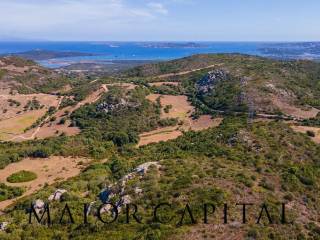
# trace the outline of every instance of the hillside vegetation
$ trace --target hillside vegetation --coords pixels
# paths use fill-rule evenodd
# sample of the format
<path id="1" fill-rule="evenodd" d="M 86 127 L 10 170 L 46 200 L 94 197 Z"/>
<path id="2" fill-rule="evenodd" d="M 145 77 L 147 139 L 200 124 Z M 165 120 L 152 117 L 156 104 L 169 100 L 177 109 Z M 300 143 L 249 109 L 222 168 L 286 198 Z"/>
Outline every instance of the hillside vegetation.
<path id="1" fill-rule="evenodd" d="M 53 185 L 44 184 L 40 191 L 31 193 L 3 209 L 4 214 L 0 216 L 0 223 L 7 222 L 7 227 L 0 231 L 0 239 L 120 239 L 259 239 L 319 239 L 320 227 L 318 219 L 320 202 L 319 196 L 320 178 L 320 145 L 313 141 L 316 134 L 295 132 L 292 126 L 307 125 L 315 128 L 319 127 L 320 64 L 309 61 L 279 61 L 244 55 L 221 54 L 217 55 L 199 55 L 177 60 L 141 66 L 111 77 L 90 81 L 82 80 L 70 85 L 71 89 L 61 94 L 66 98 L 58 111 L 52 108 L 54 114 L 71 106 L 73 110 L 64 114 L 62 125 L 67 123 L 82 130 L 76 136 L 62 134 L 44 139 L 37 139 L 20 142 L 0 142 L 0 168 L 29 157 L 47 160 L 51 155 L 90 159 L 85 164 L 81 161 L 74 163 L 82 166 L 82 171 L 78 176 L 62 181 L 57 180 Z M 177 137 L 169 141 L 153 143 L 138 148 L 139 137 L 155 131 L 160 132 L 167 127 L 180 128 Z M 52 224 L 48 227 L 46 214 L 39 225 L 32 217 L 33 224 L 28 224 L 28 213 L 31 203 L 40 214 L 44 211 L 43 202 L 49 202 Z M 201 131 L 194 131 L 186 126 L 204 115 L 209 119 L 219 116 L 219 124 Z M 100 212 L 106 221 L 111 218 L 106 208 L 97 210 L 102 203 L 112 203 L 121 206 L 117 222 L 104 224 L 97 218 Z M 24 193 L 24 188 L 17 188 L 0 183 L 1 201 L 16 198 Z M 158 213 L 162 220 L 172 220 L 161 223 L 154 221 L 152 209 L 159 203 L 171 203 L 171 212 L 166 207 Z M 175 109 L 179 104 L 161 104 L 167 99 L 173 100 L 183 98 L 188 110 L 182 113 Z M 128 203 L 138 205 L 137 219 L 129 214 L 130 221 L 128 225 L 125 210 Z M 203 203 L 213 204 L 216 208 L 215 212 L 210 211 L 207 225 L 203 223 Z M 265 213 L 257 225 L 262 203 L 267 203 L 270 220 Z M 281 203 L 286 203 L 286 216 L 288 223 L 281 224 Z M 71 209 L 74 224 L 67 224 L 70 219 L 67 210 L 59 223 L 65 204 Z M 181 220 L 187 203 L 197 223 L 193 223 L 188 214 Z M 248 203 L 247 222 L 243 225 L 242 203 Z M 224 224 L 224 204 L 228 204 L 228 223 Z M 84 203 L 91 207 L 84 209 L 89 223 L 83 224 Z M 83 101 L 92 93 L 96 93 L 94 101 Z"/>

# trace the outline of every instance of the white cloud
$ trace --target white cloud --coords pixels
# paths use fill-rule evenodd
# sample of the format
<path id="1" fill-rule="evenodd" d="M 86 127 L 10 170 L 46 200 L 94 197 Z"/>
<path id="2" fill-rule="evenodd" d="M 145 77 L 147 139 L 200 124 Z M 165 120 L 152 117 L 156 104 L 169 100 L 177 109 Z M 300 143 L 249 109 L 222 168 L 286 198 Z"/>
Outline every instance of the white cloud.
<path id="1" fill-rule="evenodd" d="M 163 4 L 155 2 L 152 2 L 148 3 L 149 8 L 153 9 L 155 12 L 166 15 L 167 13 L 168 15 L 168 10 L 165 8 Z"/>
<path id="2" fill-rule="evenodd" d="M 39 36 L 47 38 L 53 36 L 54 32 L 58 35 L 72 35 L 76 37 L 86 34 L 103 35 L 109 34 L 113 31 L 121 31 L 132 30 L 132 26 L 139 25 L 155 20 L 158 16 L 163 15 L 168 13 L 167 9 L 160 3 L 150 3 L 146 5 L 131 4 L 127 1 L 123 0 L 59 0 L 52 1 L 46 0 L 31 0 L 27 1 L 19 0 L 0 0 L 0 7 L 1 11 L 0 20 L 0 35 L 8 35 L 33 37 L 38 38 Z"/>

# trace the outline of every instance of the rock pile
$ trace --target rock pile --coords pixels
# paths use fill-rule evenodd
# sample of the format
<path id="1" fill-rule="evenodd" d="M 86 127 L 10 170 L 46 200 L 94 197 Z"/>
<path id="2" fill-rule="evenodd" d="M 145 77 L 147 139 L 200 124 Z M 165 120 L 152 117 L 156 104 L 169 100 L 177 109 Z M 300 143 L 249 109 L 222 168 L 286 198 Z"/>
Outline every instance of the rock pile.
<path id="1" fill-rule="evenodd" d="M 121 98 L 118 103 L 111 103 L 103 102 L 98 105 L 97 108 L 98 111 L 104 111 L 105 113 L 109 113 L 114 111 L 118 111 L 125 108 L 132 107 L 134 108 L 139 106 L 139 104 L 126 101 L 125 99 Z"/>
<path id="2" fill-rule="evenodd" d="M 67 192 L 66 190 L 62 189 L 57 189 L 53 194 L 48 197 L 48 200 L 51 201 L 58 201 L 60 200 L 62 195 Z"/>
<path id="3" fill-rule="evenodd" d="M 196 83 L 196 88 L 200 94 L 205 94 L 213 90 L 214 89 L 216 84 L 222 81 L 225 81 L 229 79 L 230 77 L 228 73 L 222 70 L 215 70 L 208 72 L 205 76 Z"/>
<path id="4" fill-rule="evenodd" d="M 7 226 L 9 223 L 7 222 L 0 222 L 0 231 L 5 231 Z"/>

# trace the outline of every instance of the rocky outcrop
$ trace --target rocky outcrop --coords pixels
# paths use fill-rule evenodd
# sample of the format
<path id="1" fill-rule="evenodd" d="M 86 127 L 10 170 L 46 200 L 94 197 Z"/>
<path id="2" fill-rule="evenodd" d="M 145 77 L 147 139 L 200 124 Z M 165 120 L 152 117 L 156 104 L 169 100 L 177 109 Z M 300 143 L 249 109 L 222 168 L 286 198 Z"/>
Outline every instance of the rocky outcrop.
<path id="1" fill-rule="evenodd" d="M 122 206 L 123 206 L 132 202 L 132 200 L 131 196 L 126 193 L 125 188 L 128 181 L 136 177 L 145 175 L 151 166 L 155 166 L 158 170 L 161 166 L 158 162 L 148 162 L 142 164 L 137 167 L 130 173 L 121 178 L 117 183 L 109 185 L 109 186 L 101 191 L 98 196 L 100 201 L 105 204 L 110 203 L 111 199 L 113 198 L 117 199 L 115 205 L 117 208 L 119 213 L 121 210 Z M 107 205 L 100 210 L 101 214 L 110 210 L 111 210 L 112 206 L 108 205 Z M 135 194 L 140 195 L 143 191 L 141 188 L 137 187 L 134 190 Z M 93 202 L 89 207 L 87 213 L 88 214 L 90 213 L 92 206 L 95 202 Z"/>
<path id="2" fill-rule="evenodd" d="M 65 189 L 57 189 L 53 194 L 48 197 L 48 200 L 51 201 L 60 201 L 62 195 L 67 192 Z"/>
<path id="3" fill-rule="evenodd" d="M 43 200 L 39 199 L 35 200 L 32 204 L 34 209 L 37 213 L 38 214 L 42 212 L 44 210 L 45 206 L 45 202 Z"/>
<path id="4" fill-rule="evenodd" d="M 0 231 L 5 231 L 7 226 L 8 226 L 9 223 L 7 222 L 0 222 Z"/>
<path id="5" fill-rule="evenodd" d="M 214 70 L 209 72 L 206 75 L 196 83 L 196 87 L 197 91 L 201 94 L 205 94 L 213 90 L 214 89 L 216 84 L 222 81 L 225 81 L 229 79 L 230 78 L 228 73 L 222 70 Z"/>
<path id="6" fill-rule="evenodd" d="M 122 109 L 129 108 L 135 108 L 139 106 L 139 104 L 126 101 L 126 100 L 122 98 L 116 103 L 111 103 L 103 102 L 98 105 L 97 108 L 98 111 L 102 111 L 106 113 L 109 113 L 114 111 L 118 111 Z"/>
<path id="7" fill-rule="evenodd" d="M 148 170 L 150 167 L 150 166 L 154 165 L 155 166 L 159 169 L 162 166 L 157 162 L 149 162 L 142 164 L 135 168 L 135 171 L 136 173 L 144 175 Z"/>

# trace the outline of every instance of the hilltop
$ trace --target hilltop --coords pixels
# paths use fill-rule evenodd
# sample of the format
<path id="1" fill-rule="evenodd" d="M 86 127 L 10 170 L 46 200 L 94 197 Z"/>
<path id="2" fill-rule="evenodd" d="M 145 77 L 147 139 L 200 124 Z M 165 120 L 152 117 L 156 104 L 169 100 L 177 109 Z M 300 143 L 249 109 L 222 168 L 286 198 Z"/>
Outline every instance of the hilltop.
<path id="1" fill-rule="evenodd" d="M 320 95 L 319 78 L 320 80 L 320 63 L 309 61 L 280 61 L 264 58 L 252 56 L 228 54 L 221 54 L 219 55 L 197 55 L 164 63 L 150 64 L 138 67 L 126 72 L 126 76 L 141 78 L 145 78 L 149 81 L 159 81 L 156 80 L 180 82 L 185 87 L 187 95 L 194 96 L 198 94 L 195 87 L 198 81 L 210 72 L 212 73 L 221 71 L 226 75 L 228 79 L 220 79 L 222 83 L 215 86 L 215 93 L 212 93 L 207 96 L 200 96 L 202 101 L 207 107 L 219 110 L 237 110 L 237 105 L 246 106 L 249 111 L 260 113 L 289 115 L 298 118 L 308 118 L 316 116 L 320 105 L 319 99 Z"/>

